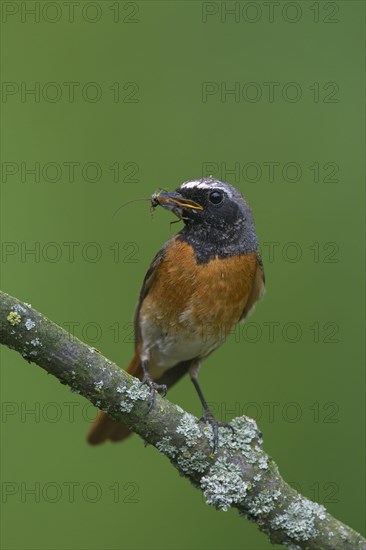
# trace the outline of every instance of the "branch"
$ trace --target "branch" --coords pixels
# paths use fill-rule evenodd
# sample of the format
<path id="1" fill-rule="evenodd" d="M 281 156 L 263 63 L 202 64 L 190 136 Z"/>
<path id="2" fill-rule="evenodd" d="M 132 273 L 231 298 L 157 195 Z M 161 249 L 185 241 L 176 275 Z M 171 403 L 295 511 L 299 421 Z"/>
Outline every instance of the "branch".
<path id="1" fill-rule="evenodd" d="M 212 428 L 201 424 L 195 417 L 158 395 L 150 413 L 146 415 L 148 388 L 95 350 L 69 334 L 30 306 L 0 291 L 0 342 L 17 351 L 29 362 L 33 362 L 55 376 L 64 384 L 69 385 L 74 393 L 79 393 L 116 420 L 126 423 L 129 427 L 168 458 L 178 471 L 203 492 L 207 503 L 225 511 L 231 507 L 237 508 L 240 515 L 257 523 L 259 529 L 267 534 L 272 542 L 281 544 L 293 550 L 307 549 L 344 550 L 366 549 L 366 541 L 356 532 L 327 513 L 324 507 L 307 499 L 299 494 L 283 480 L 274 461 L 263 451 L 262 437 L 254 420 L 244 416 L 231 421 L 234 431 L 227 428 L 219 428 L 219 443 L 217 453 L 212 454 Z"/>

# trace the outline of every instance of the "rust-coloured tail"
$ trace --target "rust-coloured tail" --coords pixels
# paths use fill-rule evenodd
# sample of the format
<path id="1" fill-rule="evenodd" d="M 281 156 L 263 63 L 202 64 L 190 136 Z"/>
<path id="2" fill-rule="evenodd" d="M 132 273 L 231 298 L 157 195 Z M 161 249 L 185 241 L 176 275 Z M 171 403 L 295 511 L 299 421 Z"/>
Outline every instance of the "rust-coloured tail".
<path id="1" fill-rule="evenodd" d="M 117 422 L 107 415 L 105 412 L 101 411 L 93 423 L 87 436 L 87 442 L 92 445 L 97 445 L 109 440 L 113 442 L 121 441 L 123 440 L 133 433 L 129 429 L 127 425 Z"/>
<path id="2" fill-rule="evenodd" d="M 129 430 L 128 426 L 122 423 L 115 421 L 104 412 L 101 411 L 91 426 L 87 436 L 87 440 L 89 444 L 94 445 L 100 444 L 108 440 L 115 442 L 123 440 L 133 433 Z M 142 378 L 142 369 L 138 353 L 136 353 L 127 370 L 128 373 L 140 379 Z"/>

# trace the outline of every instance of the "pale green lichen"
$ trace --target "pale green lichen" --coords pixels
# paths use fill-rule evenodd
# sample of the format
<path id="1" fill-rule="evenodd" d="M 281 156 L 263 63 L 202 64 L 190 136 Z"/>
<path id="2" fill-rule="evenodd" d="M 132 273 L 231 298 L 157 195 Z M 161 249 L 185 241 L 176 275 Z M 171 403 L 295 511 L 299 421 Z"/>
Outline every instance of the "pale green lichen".
<path id="1" fill-rule="evenodd" d="M 176 430 L 178 434 L 182 434 L 185 438 L 188 446 L 193 446 L 197 444 L 198 439 L 202 437 L 202 433 L 197 421 L 194 416 L 188 413 L 184 413 Z"/>
<path id="2" fill-rule="evenodd" d="M 177 454 L 178 450 L 171 442 L 172 440 L 171 436 L 164 436 L 160 441 L 156 443 L 156 446 L 158 450 L 169 458 L 171 459 L 175 458 L 176 454 Z"/>
<path id="3" fill-rule="evenodd" d="M 254 450 L 251 444 L 253 440 L 260 441 L 260 434 L 255 422 L 244 417 L 235 419 L 232 422 L 233 431 L 229 426 L 220 426 L 218 430 L 218 451 L 222 451 L 225 455 L 216 462 L 221 473 L 226 462 L 226 453 L 238 452 L 244 457 L 246 462 L 255 465 L 260 469 L 268 469 L 268 460 L 267 456 L 257 444 Z M 190 449 L 196 446 L 199 439 L 203 436 L 207 437 L 212 446 L 214 437 L 212 426 L 209 424 L 201 428 L 196 418 L 187 413 L 183 413 L 182 417 L 176 431 L 185 437 L 186 447 L 181 448 L 175 458 L 177 464 L 181 471 L 186 474 L 203 473 L 209 468 L 209 463 L 205 454 L 198 452 L 191 453 Z M 236 493 L 242 495 L 251 487 L 249 483 L 244 482 L 239 475 L 236 479 L 239 489 Z M 232 505 L 227 503 L 223 498 L 222 504 L 218 499 L 216 503 L 214 495 L 208 496 L 208 501 L 213 504 L 219 507 Z M 234 470 L 230 470 L 230 481 L 232 486 L 233 477 L 238 471 L 238 467 L 233 466 Z M 211 477 L 210 474 L 202 480 L 205 485 Z M 166 444 L 166 440 L 162 443 Z M 212 482 L 210 487 L 213 487 Z"/>
<path id="4" fill-rule="evenodd" d="M 40 338 L 34 338 L 36 339 L 32 339 L 30 343 L 35 347 L 42 346 L 42 342 L 38 339 Z"/>
<path id="5" fill-rule="evenodd" d="M 250 444 L 255 438 L 260 439 L 260 433 L 255 422 L 244 417 L 233 418 L 230 424 L 234 429 L 233 431 L 228 427 L 220 427 L 219 430 L 220 437 L 219 438 L 219 447 L 224 447 L 233 451 L 247 452 L 251 448 Z M 257 444 L 254 449 L 262 454 L 263 451 Z"/>
<path id="6" fill-rule="evenodd" d="M 100 381 L 95 383 L 94 385 L 97 392 L 101 392 L 100 391 L 104 385 L 104 384 L 103 380 Z"/>
<path id="7" fill-rule="evenodd" d="M 190 450 L 186 445 L 179 448 L 172 444 L 172 440 L 171 436 L 165 435 L 156 445 L 157 449 L 172 460 L 174 460 L 179 470 L 186 475 L 192 475 L 195 473 L 202 473 L 206 471 L 209 466 L 205 455 L 202 451 L 192 452 Z M 188 429 L 189 439 L 191 441 L 196 437 L 192 433 L 191 424 Z M 184 420 L 184 428 L 187 434 L 187 427 L 190 421 L 186 417 Z"/>
<path id="8" fill-rule="evenodd" d="M 281 492 L 278 490 L 264 489 L 261 493 L 254 497 L 247 498 L 246 502 L 248 513 L 252 516 L 256 517 L 262 515 L 267 515 L 275 509 L 278 498 L 281 496 Z"/>
<path id="9" fill-rule="evenodd" d="M 258 466 L 259 468 L 264 470 L 268 469 L 268 465 L 269 465 L 267 456 L 263 453 L 263 455 L 258 458 Z"/>
<path id="10" fill-rule="evenodd" d="M 179 455 L 177 459 L 177 464 L 180 470 L 184 473 L 188 475 L 192 475 L 194 473 L 202 473 L 206 471 L 209 467 L 209 463 L 207 462 L 206 455 L 200 451 L 192 453 L 186 448 L 182 448 Z"/>
<path id="11" fill-rule="evenodd" d="M 246 497 L 249 486 L 242 478 L 242 473 L 239 467 L 235 464 L 228 462 L 226 458 L 219 458 L 210 469 L 208 474 L 202 477 L 200 483 L 202 489 L 207 503 L 214 506 L 219 509 L 226 511 L 232 506 L 241 502 Z"/>
<path id="12" fill-rule="evenodd" d="M 258 444 L 256 444 L 253 450 L 252 443 L 254 440 L 261 443 L 261 435 L 255 422 L 244 417 L 239 417 L 231 420 L 231 425 L 234 429 L 234 431 L 229 428 L 223 427 L 219 427 L 219 433 L 218 448 L 231 451 L 239 451 L 245 459 L 246 462 L 254 465 L 256 464 L 260 469 L 264 470 L 268 469 L 269 463 L 267 456 Z M 209 440 L 212 441 L 212 434 L 208 434 Z"/>
<path id="13" fill-rule="evenodd" d="M 12 307 L 13 310 L 19 313 L 27 313 L 27 312 L 26 308 L 19 304 L 14 304 Z"/>
<path id="14" fill-rule="evenodd" d="M 322 520 L 326 517 L 324 507 L 303 497 L 299 496 L 295 501 L 289 505 L 287 509 L 274 517 L 271 521 L 271 527 L 276 530 L 283 530 L 290 539 L 297 542 L 306 541 L 317 536 L 318 532 L 315 526 L 315 522 L 317 519 Z"/>
<path id="15" fill-rule="evenodd" d="M 338 530 L 339 530 L 341 537 L 344 541 L 350 540 L 349 539 L 349 534 L 346 529 L 343 525 L 340 525 Z"/>
<path id="16" fill-rule="evenodd" d="M 118 386 L 117 392 L 124 395 L 124 400 L 120 404 L 120 410 L 123 412 L 131 412 L 137 400 L 145 401 L 149 396 L 149 388 L 145 385 L 141 384 L 141 383 L 138 379 L 134 380 L 129 388 L 126 386 Z"/>
<path id="17" fill-rule="evenodd" d="M 283 545 L 290 550 L 301 550 L 301 547 L 296 544 L 295 544 L 291 542 L 285 542 L 287 541 L 283 542 Z"/>
<path id="18" fill-rule="evenodd" d="M 239 445 L 248 444 L 252 442 L 255 437 L 260 438 L 260 433 L 257 426 L 255 421 L 246 417 L 237 417 L 232 420 L 231 423 L 235 431 L 235 437 Z"/>
<path id="19" fill-rule="evenodd" d="M 134 404 L 126 400 L 125 400 L 120 403 L 120 407 L 119 407 L 122 412 L 126 412 L 128 413 L 132 411 Z"/>
<path id="20" fill-rule="evenodd" d="M 149 397 L 150 393 L 150 391 L 148 387 L 140 382 L 140 381 L 136 379 L 132 382 L 131 386 L 127 389 L 126 394 L 130 400 L 134 402 L 140 400 L 144 401 L 145 400 Z"/>
<path id="21" fill-rule="evenodd" d="M 26 318 L 25 325 L 26 329 L 29 330 L 33 329 L 36 325 L 36 324 L 32 319 L 28 318 L 27 320 Z"/>
<path id="22" fill-rule="evenodd" d="M 21 321 L 21 316 L 16 312 L 12 311 L 8 314 L 7 319 L 7 321 L 13 326 L 14 326 L 18 325 Z"/>

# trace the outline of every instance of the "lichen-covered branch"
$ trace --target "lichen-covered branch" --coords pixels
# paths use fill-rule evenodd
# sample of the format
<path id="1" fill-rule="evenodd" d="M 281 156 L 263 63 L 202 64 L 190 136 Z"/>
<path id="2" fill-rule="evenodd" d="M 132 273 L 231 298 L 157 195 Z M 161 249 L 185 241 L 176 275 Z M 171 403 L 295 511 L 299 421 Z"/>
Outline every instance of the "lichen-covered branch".
<path id="1" fill-rule="evenodd" d="M 147 442 L 153 445 L 170 460 L 173 465 L 198 488 L 204 493 L 207 503 L 225 511 L 231 507 L 237 508 L 241 516 L 256 522 L 261 531 L 267 533 L 271 541 L 291 549 L 356 550 L 366 549 L 366 541 L 356 532 L 327 513 L 324 507 L 300 495 L 283 480 L 274 461 L 263 451 L 262 437 L 254 420 L 244 417 L 234 419 L 231 423 L 234 429 L 219 428 L 219 442 L 216 454 L 212 453 L 212 429 L 167 400 L 157 395 L 152 411 L 146 415 L 148 389 L 98 352 L 72 336 L 27 304 L 0 292 L 0 342 L 17 351 L 29 362 L 33 362 L 58 378 L 62 383 L 70 386 L 72 391 L 80 394 L 114 418 L 126 423 Z"/>

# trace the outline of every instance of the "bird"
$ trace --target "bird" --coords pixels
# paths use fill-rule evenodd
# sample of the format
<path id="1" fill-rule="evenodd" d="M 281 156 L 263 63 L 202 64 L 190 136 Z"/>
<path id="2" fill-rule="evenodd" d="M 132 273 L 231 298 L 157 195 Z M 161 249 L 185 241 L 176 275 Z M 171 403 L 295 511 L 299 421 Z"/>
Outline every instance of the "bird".
<path id="1" fill-rule="evenodd" d="M 155 192 L 151 198 L 151 209 L 161 207 L 172 212 L 183 224 L 182 229 L 165 243 L 152 260 L 143 282 L 134 316 L 135 352 L 127 371 L 149 387 L 147 415 L 154 405 L 156 391 L 161 392 L 164 397 L 168 389 L 188 373 L 201 402 L 204 413 L 201 420 L 212 426 L 215 450 L 218 440 L 218 427 L 226 424 L 214 418 L 198 380 L 198 374 L 202 361 L 223 343 L 231 330 L 248 316 L 265 291 L 265 276 L 252 211 L 247 201 L 238 189 L 230 184 L 211 177 L 184 181 L 174 192 Z M 126 425 L 116 421 L 101 410 L 91 426 L 87 438 L 88 444 L 95 445 L 109 440 L 115 442 L 124 440 L 132 433 Z"/>

